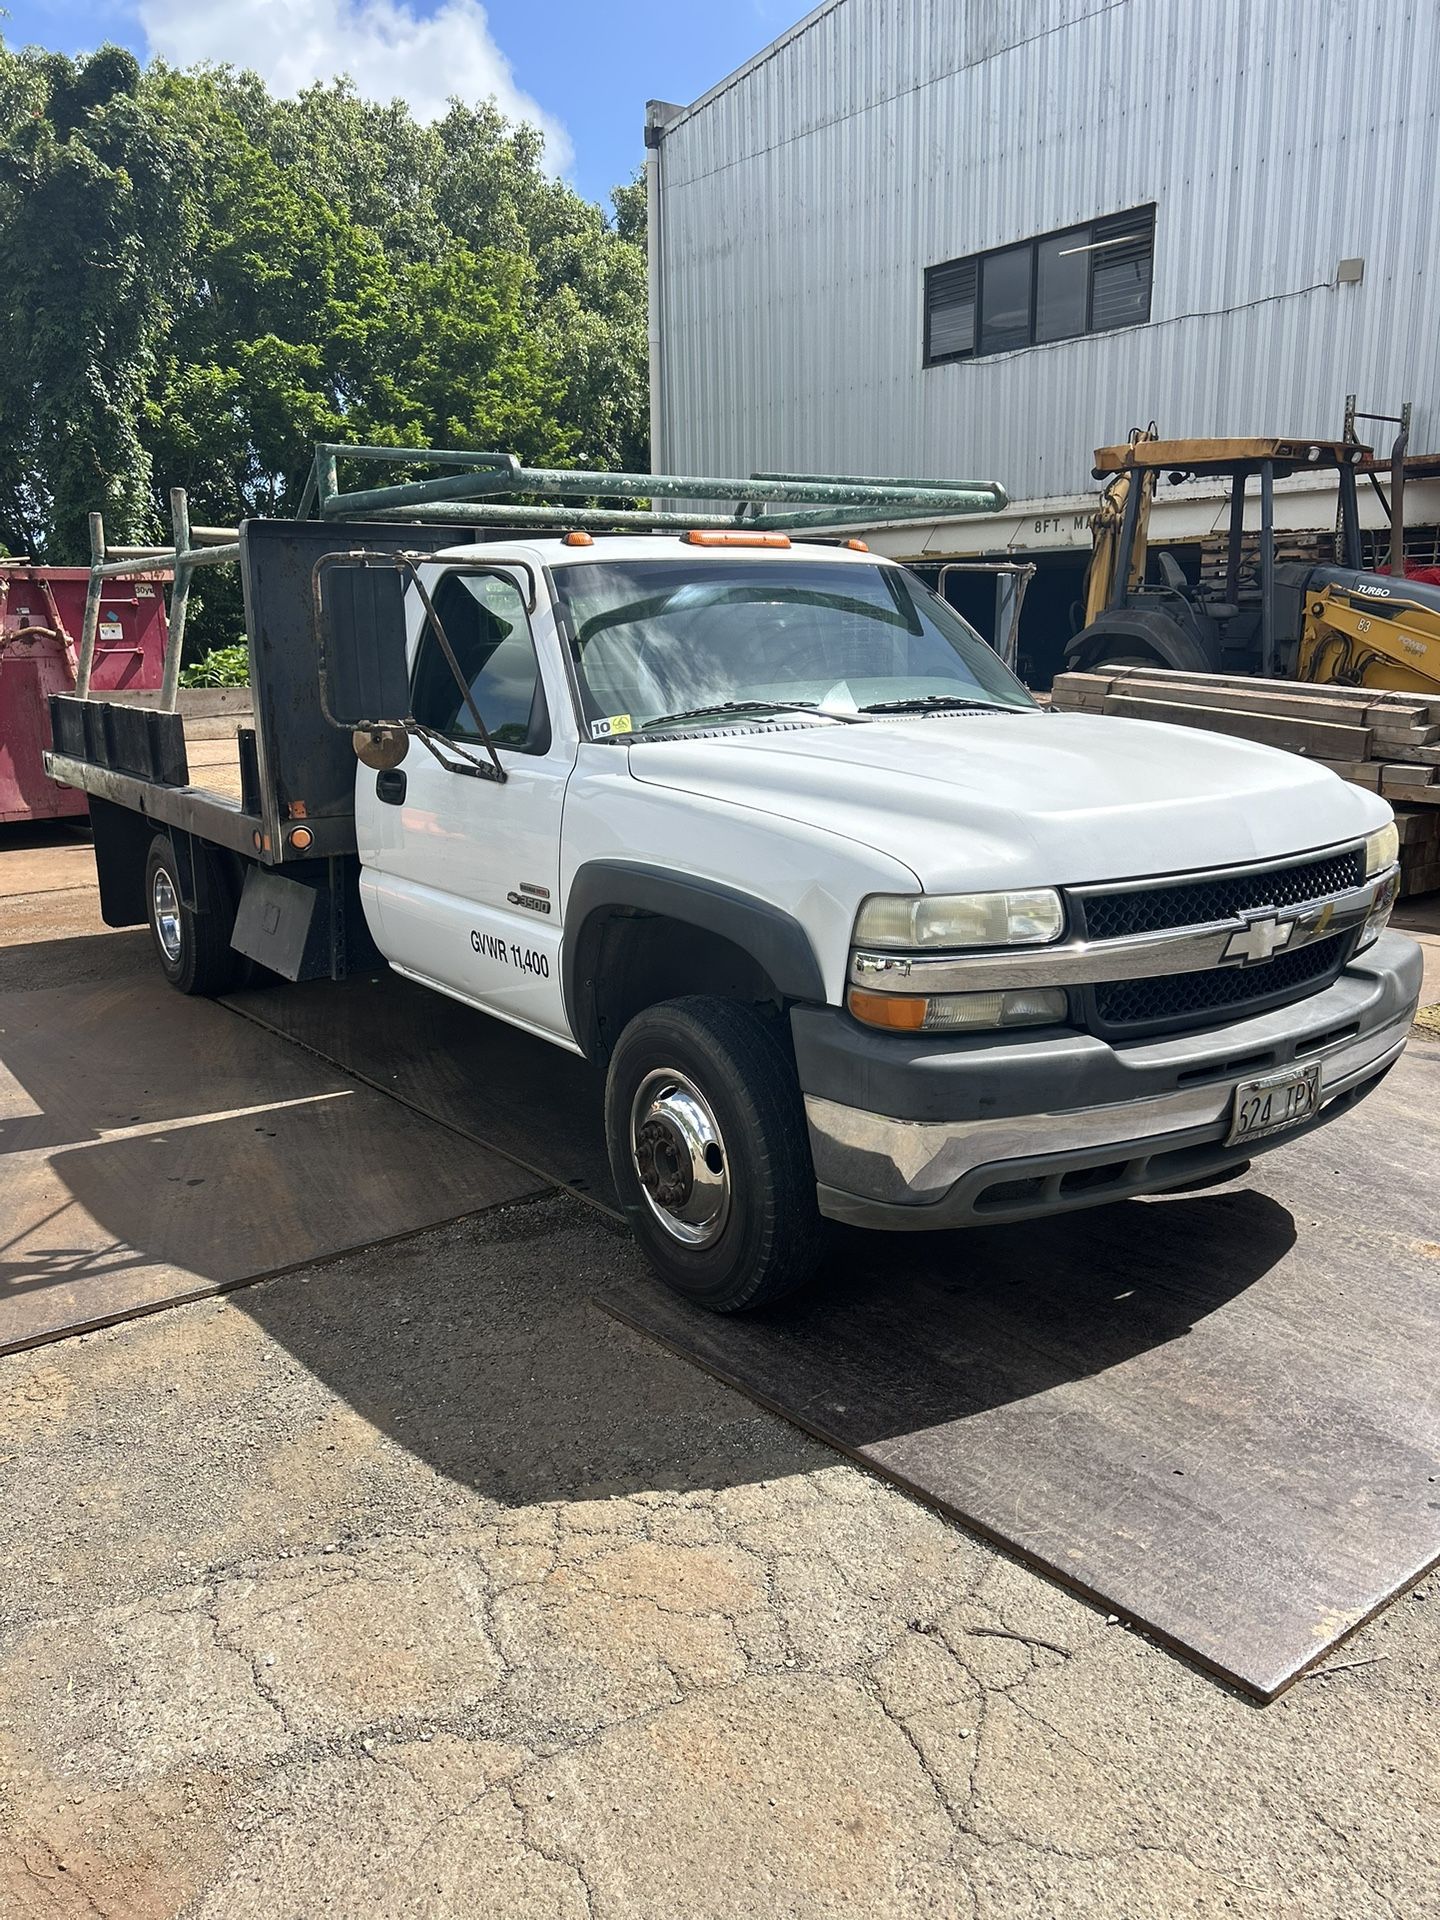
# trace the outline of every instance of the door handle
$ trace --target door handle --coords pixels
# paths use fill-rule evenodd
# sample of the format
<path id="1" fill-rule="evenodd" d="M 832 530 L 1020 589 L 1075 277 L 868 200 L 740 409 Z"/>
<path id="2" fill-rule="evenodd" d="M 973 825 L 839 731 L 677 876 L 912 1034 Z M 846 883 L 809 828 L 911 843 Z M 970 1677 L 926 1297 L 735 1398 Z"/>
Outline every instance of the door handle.
<path id="1" fill-rule="evenodd" d="M 407 786 L 407 777 L 402 769 L 387 769 L 376 774 L 376 793 L 379 800 L 387 804 L 400 805 L 405 801 Z"/>

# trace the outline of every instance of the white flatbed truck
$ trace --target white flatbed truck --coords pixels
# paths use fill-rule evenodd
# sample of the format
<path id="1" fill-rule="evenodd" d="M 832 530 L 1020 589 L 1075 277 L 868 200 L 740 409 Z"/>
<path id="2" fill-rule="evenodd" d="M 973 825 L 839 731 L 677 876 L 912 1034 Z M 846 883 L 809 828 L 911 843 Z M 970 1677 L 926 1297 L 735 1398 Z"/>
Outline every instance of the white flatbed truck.
<path id="1" fill-rule="evenodd" d="M 511 509 L 493 501 L 494 470 L 343 496 L 331 447 L 317 456 L 320 519 L 249 522 L 238 531 L 256 715 L 229 795 L 190 784 L 178 714 L 63 696 L 53 701 L 52 777 L 90 794 L 103 913 L 110 925 L 149 924 L 163 972 L 182 992 L 221 993 L 256 966 L 290 981 L 337 976 L 379 954 L 398 972 L 605 1068 L 608 1152 L 627 1219 L 660 1277 L 690 1300 L 723 1313 L 777 1298 L 811 1275 L 830 1220 L 902 1231 L 1020 1220 L 1218 1178 L 1345 1111 L 1376 1086 L 1403 1049 L 1421 984 L 1418 949 L 1386 926 L 1397 890 L 1396 837 L 1387 803 L 1292 755 L 1209 733 L 1045 709 L 962 619 L 904 568 L 843 537 L 860 513 L 898 510 L 828 482 L 762 513 L 743 482 L 705 482 L 741 504 L 729 515 L 571 507 Z M 591 497 L 635 476 L 583 476 Z M 840 538 L 806 538 L 827 512 Z"/>

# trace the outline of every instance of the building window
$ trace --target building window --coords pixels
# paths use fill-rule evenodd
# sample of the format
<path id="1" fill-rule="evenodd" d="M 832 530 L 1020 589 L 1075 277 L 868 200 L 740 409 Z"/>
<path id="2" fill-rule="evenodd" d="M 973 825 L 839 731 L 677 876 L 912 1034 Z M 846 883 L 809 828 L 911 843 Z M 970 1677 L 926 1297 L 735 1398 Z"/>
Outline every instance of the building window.
<path id="1" fill-rule="evenodd" d="M 1150 319 L 1155 207 L 1151 205 L 926 269 L 924 365 L 989 355 L 1142 323 Z"/>

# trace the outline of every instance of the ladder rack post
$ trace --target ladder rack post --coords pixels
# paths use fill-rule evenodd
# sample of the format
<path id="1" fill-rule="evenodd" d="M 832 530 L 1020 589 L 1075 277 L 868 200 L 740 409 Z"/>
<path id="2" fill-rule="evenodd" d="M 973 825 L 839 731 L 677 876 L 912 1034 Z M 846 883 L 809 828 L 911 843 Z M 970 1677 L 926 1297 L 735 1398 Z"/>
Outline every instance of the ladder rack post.
<path id="1" fill-rule="evenodd" d="M 75 690 L 77 696 L 82 699 L 88 698 L 98 631 L 100 603 L 103 581 L 100 570 L 105 560 L 105 542 L 103 516 L 98 512 L 91 512 L 88 517 L 91 563 L 83 620 Z"/>
<path id="2" fill-rule="evenodd" d="M 178 702 L 179 680 L 192 568 L 189 558 L 191 542 L 187 493 L 182 487 L 171 490 L 171 504 L 175 543 L 174 574 L 162 683 L 161 708 L 167 712 L 175 712 Z"/>

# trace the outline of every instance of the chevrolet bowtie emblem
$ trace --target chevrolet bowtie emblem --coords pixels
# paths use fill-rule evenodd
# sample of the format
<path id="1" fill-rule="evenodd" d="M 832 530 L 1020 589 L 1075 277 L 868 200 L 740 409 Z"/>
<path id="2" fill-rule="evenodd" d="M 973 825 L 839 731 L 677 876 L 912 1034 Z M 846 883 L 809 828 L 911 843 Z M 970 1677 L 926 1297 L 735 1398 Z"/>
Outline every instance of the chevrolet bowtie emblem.
<path id="1" fill-rule="evenodd" d="M 1238 960 L 1246 964 L 1268 959 L 1277 951 L 1288 944 L 1295 925 L 1293 921 L 1281 922 L 1271 916 L 1252 920 L 1244 929 L 1230 936 L 1223 954 L 1224 960 Z"/>

